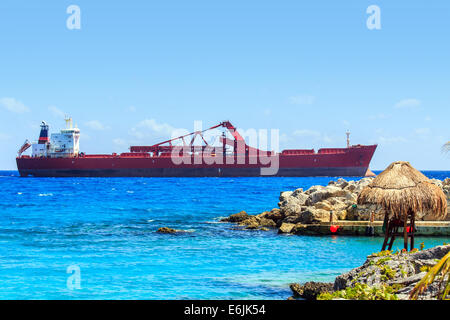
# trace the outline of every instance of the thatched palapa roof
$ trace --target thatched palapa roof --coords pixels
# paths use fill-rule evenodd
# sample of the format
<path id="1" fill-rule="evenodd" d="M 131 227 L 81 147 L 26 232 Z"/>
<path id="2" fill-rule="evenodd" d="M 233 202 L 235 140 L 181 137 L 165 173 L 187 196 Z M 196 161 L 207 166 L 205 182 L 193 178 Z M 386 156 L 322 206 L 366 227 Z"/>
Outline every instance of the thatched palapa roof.
<path id="1" fill-rule="evenodd" d="M 436 185 L 431 182 L 426 176 L 411 166 L 409 162 L 398 161 L 391 164 L 373 180 L 371 184 L 364 188 L 359 195 L 357 201 L 358 204 L 376 204 L 380 205 L 386 210 L 386 214 L 402 220 L 407 216 L 409 212 L 432 212 L 434 217 L 437 219 L 445 218 L 447 213 L 447 202 L 446 197 L 442 190 Z"/>

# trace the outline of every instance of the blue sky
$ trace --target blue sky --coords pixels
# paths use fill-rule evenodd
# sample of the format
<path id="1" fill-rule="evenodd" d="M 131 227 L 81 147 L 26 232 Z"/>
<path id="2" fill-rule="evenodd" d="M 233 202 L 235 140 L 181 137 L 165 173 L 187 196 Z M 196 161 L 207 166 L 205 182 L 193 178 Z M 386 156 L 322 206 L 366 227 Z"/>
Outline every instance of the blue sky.
<path id="1" fill-rule="evenodd" d="M 26 138 L 37 140 L 40 121 L 46 120 L 55 132 L 64 126 L 63 114 L 71 115 L 81 130 L 81 150 L 87 153 L 125 152 L 130 144 L 152 144 L 169 137 L 173 128 L 192 129 L 194 120 L 200 120 L 208 127 L 228 118 L 239 128 L 280 129 L 281 148 L 345 147 L 345 130 L 350 129 L 352 144 L 379 144 L 371 165 L 372 169 L 383 169 L 392 161 L 407 160 L 419 169 L 450 170 L 450 156 L 441 153 L 441 146 L 450 139 L 450 41 L 450 1 L 444 1 L 297 1 L 234 1 L 135 1 L 16 1 L 1 0 L 0 12 L 0 169 L 14 169 L 16 152 Z M 66 8 L 73 3 L 81 8 L 81 30 L 68 30 Z M 381 8 L 381 30 L 369 30 L 365 24 L 369 16 L 365 11 L 370 4 Z"/>

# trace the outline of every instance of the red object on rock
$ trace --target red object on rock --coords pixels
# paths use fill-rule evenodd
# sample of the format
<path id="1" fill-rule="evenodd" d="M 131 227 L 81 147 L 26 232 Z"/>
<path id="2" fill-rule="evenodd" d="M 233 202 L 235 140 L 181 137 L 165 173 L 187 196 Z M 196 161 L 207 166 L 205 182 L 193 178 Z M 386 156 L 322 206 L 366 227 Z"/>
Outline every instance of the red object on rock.
<path id="1" fill-rule="evenodd" d="M 336 233 L 339 228 L 340 227 L 336 225 L 332 225 L 330 226 L 330 230 L 332 233 Z"/>
<path id="2" fill-rule="evenodd" d="M 410 225 L 409 227 L 408 225 L 406 228 L 407 233 L 410 233 L 411 229 Z"/>

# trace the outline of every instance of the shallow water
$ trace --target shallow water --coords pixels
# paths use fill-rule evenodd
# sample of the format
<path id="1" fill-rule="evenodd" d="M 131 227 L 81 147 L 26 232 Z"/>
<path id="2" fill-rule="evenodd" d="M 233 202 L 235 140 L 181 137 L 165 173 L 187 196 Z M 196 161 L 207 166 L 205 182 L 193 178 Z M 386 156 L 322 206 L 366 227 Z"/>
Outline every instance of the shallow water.
<path id="1" fill-rule="evenodd" d="M 219 218 L 243 210 L 254 214 L 277 207 L 279 192 L 318 184 L 325 185 L 338 178 L 72 178 L 20 178 L 15 171 L 0 171 L 0 299 L 286 299 L 290 294 L 288 283 L 310 281 L 333 281 L 337 275 L 362 264 L 370 253 L 379 251 L 382 238 L 336 236 L 326 237 L 277 235 L 275 231 L 249 231 L 233 230 L 233 224 L 218 223 Z M 73 288 L 67 281 L 72 274 L 66 271 L 71 265 L 80 270 L 80 289 Z M 424 242 L 427 248 L 447 242 L 449 238 L 418 238 L 415 243 Z M 191 231 L 178 235 L 159 234 L 154 231 L 163 226 Z M 442 179 L 450 176 L 450 172 L 424 172 L 427 176 Z M 401 249 L 401 242 L 396 242 L 393 247 Z"/>

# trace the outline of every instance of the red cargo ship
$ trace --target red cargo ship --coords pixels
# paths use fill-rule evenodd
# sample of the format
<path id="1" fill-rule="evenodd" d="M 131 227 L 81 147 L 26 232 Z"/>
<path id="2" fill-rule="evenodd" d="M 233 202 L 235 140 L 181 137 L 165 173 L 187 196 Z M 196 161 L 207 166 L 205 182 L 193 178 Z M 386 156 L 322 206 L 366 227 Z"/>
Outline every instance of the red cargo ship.
<path id="1" fill-rule="evenodd" d="M 79 151 L 80 130 L 72 125 L 72 119 L 68 118 L 66 128 L 48 138 L 49 126 L 43 121 L 38 142 L 33 144 L 27 140 L 21 148 L 16 159 L 18 169 L 21 176 L 49 177 L 235 177 L 268 176 L 298 177 L 311 176 L 364 176 L 370 173 L 369 165 L 377 146 L 350 145 L 347 132 L 347 148 L 324 148 L 317 151 L 300 149 L 284 150 L 280 153 L 272 151 L 268 152 L 249 146 L 231 123 L 226 121 L 203 131 L 198 131 L 150 146 L 130 146 L 130 152 L 118 154 L 85 154 Z M 218 128 L 227 129 L 233 138 L 227 138 L 224 131 L 220 139 L 220 147 L 209 145 L 203 136 L 204 132 Z M 202 137 L 203 145 L 194 145 L 195 137 Z M 22 155 L 29 147 L 32 147 L 32 155 Z M 185 142 L 187 137 L 191 137 L 190 142 Z"/>

